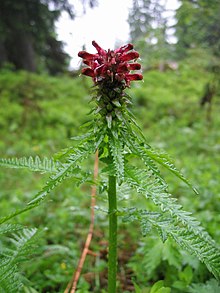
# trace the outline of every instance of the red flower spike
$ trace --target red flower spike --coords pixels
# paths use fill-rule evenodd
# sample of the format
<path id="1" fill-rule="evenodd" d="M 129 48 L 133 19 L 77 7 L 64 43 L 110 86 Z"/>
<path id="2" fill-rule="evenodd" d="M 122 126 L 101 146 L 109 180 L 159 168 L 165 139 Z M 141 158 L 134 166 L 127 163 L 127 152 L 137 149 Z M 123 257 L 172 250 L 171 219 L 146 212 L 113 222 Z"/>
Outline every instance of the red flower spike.
<path id="1" fill-rule="evenodd" d="M 138 80 L 142 80 L 143 78 L 142 74 L 127 74 L 126 77 L 127 80 L 131 81 Z"/>
<path id="2" fill-rule="evenodd" d="M 115 53 L 119 53 L 117 52 L 121 53 L 125 53 L 133 49 L 133 44 L 129 44 L 131 43 L 128 44 L 123 46 L 115 50 Z"/>
<path id="3" fill-rule="evenodd" d="M 78 56 L 88 61 L 88 60 L 92 60 L 97 57 L 95 56 L 98 54 L 91 54 L 85 51 L 80 51 L 78 54 Z"/>
<path id="4" fill-rule="evenodd" d="M 92 41 L 92 44 L 96 49 L 99 54 L 106 54 L 106 51 L 99 46 L 96 42 L 97 41 Z"/>
<path id="5" fill-rule="evenodd" d="M 128 44 L 121 47 L 113 51 L 109 49 L 107 51 L 103 49 L 93 40 L 92 45 L 96 48 L 97 52 L 96 54 L 91 54 L 85 51 L 80 51 L 77 55 L 83 59 L 83 63 L 89 67 L 82 69 L 82 74 L 92 77 L 93 80 L 96 85 L 100 85 L 105 82 L 105 86 L 112 84 L 111 87 L 120 87 L 123 89 L 130 86 L 131 81 L 139 80 L 144 79 L 142 75 L 137 73 L 135 74 L 130 74 L 130 70 L 139 70 L 141 67 L 141 64 L 132 62 L 137 59 L 139 56 L 138 52 L 134 51 L 132 44 Z"/>
<path id="6" fill-rule="evenodd" d="M 133 64 L 129 64 L 128 68 L 130 69 L 128 70 L 140 70 L 141 69 L 141 65 L 138 63 L 131 63 Z"/>
<path id="7" fill-rule="evenodd" d="M 120 63 L 122 64 L 119 64 L 117 71 L 117 73 L 124 73 L 129 72 L 130 68 L 129 69 L 130 66 L 129 65 L 125 63 Z"/>
<path id="8" fill-rule="evenodd" d="M 139 53 L 135 51 L 131 52 L 130 52 L 126 54 L 122 54 L 122 56 L 120 58 L 121 61 L 130 61 L 138 58 L 139 57 Z"/>
<path id="9" fill-rule="evenodd" d="M 116 64 L 116 61 L 114 57 L 113 57 L 111 61 L 111 64 Z"/>
<path id="10" fill-rule="evenodd" d="M 85 75 L 92 77 L 96 76 L 95 75 L 93 70 L 89 68 L 83 68 L 82 70 L 82 74 Z"/>
<path id="11" fill-rule="evenodd" d="M 84 59 L 83 62 L 85 64 L 89 66 L 91 65 L 91 61 L 88 61 Z"/>

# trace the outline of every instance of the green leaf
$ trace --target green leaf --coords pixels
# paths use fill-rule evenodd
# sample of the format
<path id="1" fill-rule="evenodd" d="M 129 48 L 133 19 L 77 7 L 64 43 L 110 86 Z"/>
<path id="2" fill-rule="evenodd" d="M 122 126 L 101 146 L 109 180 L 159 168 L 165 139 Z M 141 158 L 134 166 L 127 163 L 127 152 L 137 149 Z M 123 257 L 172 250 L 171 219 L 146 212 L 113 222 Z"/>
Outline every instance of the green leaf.
<path id="1" fill-rule="evenodd" d="M 11 168 L 24 168 L 28 169 L 32 171 L 43 172 L 41 173 L 49 172 L 53 173 L 57 171 L 57 170 L 61 165 L 61 163 L 53 160 L 54 159 L 49 159 L 45 157 L 46 158 L 40 159 L 37 155 L 35 158 L 31 157 L 25 158 L 27 157 L 17 158 L 10 158 L 6 159 L 4 158 L 0 159 L 0 166 Z"/>
<path id="2" fill-rule="evenodd" d="M 117 100 L 112 100 L 112 103 L 117 107 L 121 107 L 121 106 L 120 102 L 116 99 Z"/>
<path id="3" fill-rule="evenodd" d="M 26 260 L 34 252 L 36 252 L 36 239 L 38 236 L 37 229 L 24 229 L 23 231 L 13 235 L 10 239 L 13 244 L 13 248 L 11 249 L 7 248 L 7 249 L 1 251 L 0 264 L 0 292 L 6 292 L 11 293 L 20 292 L 21 288 L 23 287 L 22 280 L 23 277 L 18 273 L 18 264 Z"/>
<path id="4" fill-rule="evenodd" d="M 190 287 L 188 292 L 191 293 L 219 293 L 220 291 L 220 286 L 218 282 L 214 279 L 210 279 L 212 280 L 208 280 L 204 285 L 203 283 L 197 284 L 193 284 Z"/>
<path id="5" fill-rule="evenodd" d="M 92 137 L 93 139 L 93 133 L 88 132 L 88 133 L 78 136 L 71 137 L 70 139 L 73 140 L 78 141 L 82 141 L 87 140 L 87 139 Z"/>
<path id="6" fill-rule="evenodd" d="M 127 135 L 123 134 L 123 140 L 125 144 L 129 148 L 130 152 L 136 156 L 138 156 L 144 163 L 147 168 L 152 171 L 152 174 L 156 177 L 162 182 L 164 183 L 165 182 L 163 178 L 161 176 L 159 168 L 156 165 L 152 159 L 148 156 L 146 154 L 141 146 L 134 137 L 128 134 Z"/>
<path id="7" fill-rule="evenodd" d="M 113 135 L 110 137 L 109 138 L 109 144 L 111 155 L 113 159 L 113 163 L 115 168 L 115 172 L 119 179 L 120 184 L 123 181 L 124 177 L 124 152 L 123 143 L 120 139 L 116 139 Z"/>
<path id="8" fill-rule="evenodd" d="M 142 289 L 134 282 L 133 282 L 135 290 L 135 293 L 143 293 Z"/>
<path id="9" fill-rule="evenodd" d="M 184 182 L 191 188 L 192 188 L 195 193 L 198 194 L 198 192 L 192 185 L 184 176 L 174 165 L 172 161 L 170 159 L 167 154 L 161 152 L 157 152 L 154 150 L 147 148 L 141 147 L 144 152 L 153 160 L 161 165 L 167 169 L 175 175 Z"/>
<path id="10" fill-rule="evenodd" d="M 157 176 L 161 181 L 164 181 L 157 166 L 156 166 L 154 162 L 155 162 L 161 165 L 167 169 L 171 172 L 190 187 L 191 188 L 192 188 L 195 193 L 198 194 L 198 192 L 192 185 L 185 177 L 175 166 L 167 154 L 163 152 L 161 152 L 154 150 L 147 144 L 146 143 L 144 138 L 139 139 L 137 135 L 132 131 L 128 129 L 128 130 L 123 133 L 123 139 L 125 144 L 127 145 L 131 152 L 141 158 L 144 163 L 145 163 L 146 167 L 152 170 L 153 174 Z"/>
<path id="11" fill-rule="evenodd" d="M 171 291 L 171 289 L 167 287 L 164 287 L 164 281 L 160 280 L 161 281 L 156 282 L 152 287 L 150 291 L 150 293 L 170 293 Z"/>
<path id="12" fill-rule="evenodd" d="M 53 176 L 51 176 L 49 180 L 42 190 L 37 193 L 33 200 L 30 201 L 24 208 L 17 210 L 13 213 L 9 214 L 9 215 L 2 218 L 0 218 L 0 224 L 1 224 L 11 219 L 20 214 L 21 214 L 38 206 L 43 202 L 48 194 L 56 187 L 63 182 L 66 178 L 70 177 L 74 177 L 77 180 L 79 180 L 79 175 L 81 171 L 81 170 L 76 164 L 77 162 L 82 160 L 86 158 L 89 154 L 92 149 L 88 147 L 89 148 L 85 147 L 84 148 L 80 147 L 82 148 L 75 149 L 73 154 L 70 155 L 66 164 L 62 164 L 61 166 Z M 85 175 L 84 172 L 83 175 Z"/>
<path id="13" fill-rule="evenodd" d="M 111 129 L 112 123 L 112 115 L 110 114 L 109 113 L 106 117 L 107 124 L 109 129 Z"/>
<path id="14" fill-rule="evenodd" d="M 167 234 L 171 237 L 182 247 L 194 255 L 201 261 L 205 263 L 207 267 L 213 274 L 216 278 L 220 279 L 220 251 L 215 242 L 194 217 L 188 212 L 183 211 L 181 205 L 176 203 L 176 199 L 172 198 L 170 194 L 168 194 L 161 183 L 152 180 L 152 178 L 146 170 L 141 170 L 134 167 L 125 167 L 125 179 L 130 186 L 136 188 L 136 190 L 147 198 L 152 200 L 155 204 L 161 208 L 162 212 L 166 212 L 170 213 L 172 221 L 167 225 L 163 225 L 162 229 L 165 229 Z M 161 223 L 155 221 L 153 225 L 161 227 Z"/>
<path id="15" fill-rule="evenodd" d="M 185 284 L 189 285 L 191 282 L 193 278 L 193 272 L 191 267 L 189 266 L 188 266 L 181 272 L 179 272 L 179 276 L 180 280 L 182 280 Z"/>
<path id="16" fill-rule="evenodd" d="M 154 293 L 170 293 L 171 292 L 171 288 L 165 287 L 163 287 L 161 288 Z"/>
<path id="17" fill-rule="evenodd" d="M 23 226 L 22 226 L 18 224 L 3 224 L 5 225 L 0 225 L 0 235 L 13 232 L 18 231 L 23 229 Z"/>

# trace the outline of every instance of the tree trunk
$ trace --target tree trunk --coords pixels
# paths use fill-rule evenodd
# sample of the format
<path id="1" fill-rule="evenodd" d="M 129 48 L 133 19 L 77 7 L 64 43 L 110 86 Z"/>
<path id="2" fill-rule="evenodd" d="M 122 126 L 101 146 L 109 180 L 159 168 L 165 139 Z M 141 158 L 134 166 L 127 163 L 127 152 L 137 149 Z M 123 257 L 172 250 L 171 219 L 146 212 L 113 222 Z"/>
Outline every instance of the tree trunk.
<path id="1" fill-rule="evenodd" d="M 28 71 L 32 72 L 36 71 L 35 52 L 31 35 L 26 32 L 19 32 L 16 37 L 16 46 L 15 50 L 12 51 L 12 55 L 10 57 L 10 61 L 12 61 L 15 65 L 17 69 L 24 69 Z"/>
<path id="2" fill-rule="evenodd" d="M 7 54 L 5 48 L 4 42 L 1 40 L 0 41 L 0 67 L 2 67 L 4 63 L 8 61 L 7 58 Z"/>

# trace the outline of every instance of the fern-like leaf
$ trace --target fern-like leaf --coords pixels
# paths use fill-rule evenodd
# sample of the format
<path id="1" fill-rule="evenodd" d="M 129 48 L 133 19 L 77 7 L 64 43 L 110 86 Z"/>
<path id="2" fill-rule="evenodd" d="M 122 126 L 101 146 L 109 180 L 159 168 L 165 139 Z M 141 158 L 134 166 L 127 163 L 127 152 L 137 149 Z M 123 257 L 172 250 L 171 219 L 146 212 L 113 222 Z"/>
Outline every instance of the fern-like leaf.
<path id="1" fill-rule="evenodd" d="M 159 177 L 162 182 L 164 180 L 163 179 L 160 174 L 160 172 L 158 168 L 155 164 L 155 162 L 169 170 L 171 172 L 186 184 L 197 194 L 198 194 L 198 192 L 179 170 L 177 169 L 167 154 L 163 152 L 158 152 L 154 150 L 148 145 L 143 140 L 142 143 L 136 142 L 140 139 L 135 135 L 128 135 L 130 134 L 125 132 L 123 135 L 124 137 L 124 141 L 125 143 L 132 153 L 141 158 L 141 159 L 145 164 L 147 168 L 152 170 L 152 172 Z"/>
<path id="2" fill-rule="evenodd" d="M 59 162 L 55 161 L 52 159 L 45 158 L 41 159 L 37 156 L 35 158 L 31 157 L 25 158 L 27 157 L 17 158 L 7 158 L 9 159 L 4 158 L 0 159 L 0 166 L 11 168 L 23 168 L 28 169 L 32 171 L 42 172 L 43 173 L 48 172 L 53 173 L 57 171 L 61 164 Z"/>
<path id="3" fill-rule="evenodd" d="M 205 283 L 191 284 L 193 285 L 189 287 L 188 292 L 191 293 L 219 293 L 220 291 L 220 284 L 214 279 L 210 279 L 204 284 Z"/>
<path id="4" fill-rule="evenodd" d="M 164 182 L 164 180 L 161 175 L 159 169 L 153 160 L 148 156 L 143 151 L 139 143 L 137 143 L 137 141 L 134 136 L 132 136 L 127 133 L 128 134 L 122 134 L 123 136 L 124 144 L 127 145 L 128 148 L 130 152 L 131 153 L 140 158 L 144 163 L 148 170 L 151 170 L 154 175 L 158 177 L 158 179 L 162 182 Z"/>
<path id="5" fill-rule="evenodd" d="M 203 235 L 198 235 L 190 231 L 186 228 L 181 225 L 179 225 L 171 218 L 167 219 L 166 217 L 163 218 L 162 214 L 158 213 L 154 213 L 143 210 L 133 209 L 126 210 L 126 216 L 124 217 L 124 221 L 133 221 L 135 220 L 140 222 L 142 233 L 145 236 L 154 226 L 161 236 L 163 243 L 169 235 L 177 243 L 183 248 L 196 256 L 201 261 L 205 263 L 210 271 L 214 274 L 216 278 L 219 278 L 220 270 L 220 251 L 216 248 L 214 243 L 208 241 L 204 241 Z M 163 237 L 167 234 L 166 238 Z"/>
<path id="6" fill-rule="evenodd" d="M 116 137 L 111 136 L 109 139 L 109 144 L 111 155 L 113 159 L 113 163 L 115 168 L 115 172 L 118 177 L 120 183 L 121 181 L 122 183 L 124 176 L 124 153 L 123 155 L 124 150 L 122 141 L 119 139 L 114 138 Z"/>
<path id="7" fill-rule="evenodd" d="M 150 148 L 141 147 L 142 151 L 149 157 L 153 160 L 161 165 L 167 169 L 175 175 L 184 182 L 197 194 L 198 194 L 198 192 L 192 185 L 189 181 L 189 180 L 185 178 L 185 177 L 175 166 L 167 154 L 163 152 L 157 152 Z"/>
<path id="8" fill-rule="evenodd" d="M 63 182 L 66 178 L 71 177 L 75 177 L 78 181 L 81 170 L 77 165 L 77 161 L 78 162 L 86 158 L 93 149 L 90 147 L 81 147 L 79 150 L 79 148 L 74 150 L 74 153 L 71 154 L 66 164 L 62 164 L 61 166 L 54 175 L 50 177 L 49 181 L 47 183 L 40 192 L 37 193 L 33 200 L 30 201 L 24 208 L 17 210 L 13 213 L 8 215 L 8 216 L 1 218 L 0 219 L 0 224 L 1 224 L 16 216 L 34 208 L 40 205 L 45 199 L 48 194 L 56 187 Z"/>
<path id="9" fill-rule="evenodd" d="M 215 243 L 211 243 L 210 241 L 206 241 L 206 239 L 204 239 L 202 235 L 194 233 L 185 228 L 177 226 L 176 229 L 168 229 L 168 232 L 171 237 L 183 248 L 196 256 L 201 262 L 205 263 L 205 264 L 209 270 L 216 278 L 220 280 L 220 251 L 215 245 Z"/>
<path id="10" fill-rule="evenodd" d="M 24 229 L 22 228 L 24 227 L 18 224 L 3 224 L 5 225 L 0 225 L 0 235 L 1 235 L 5 234 L 10 233 Z"/>
<path id="11" fill-rule="evenodd" d="M 214 274 L 216 278 L 220 278 L 220 250 L 216 246 L 214 241 L 195 218 L 191 216 L 191 213 L 182 210 L 182 206 L 176 202 L 177 200 L 171 197 L 171 195 L 167 193 L 166 186 L 162 185 L 161 183 L 145 170 L 141 170 L 130 166 L 126 166 L 125 171 L 126 181 L 147 199 L 151 199 L 155 204 L 161 208 L 162 212 L 166 212 L 170 213 L 172 220 L 176 222 L 173 228 L 169 230 L 169 224 L 166 229 L 167 233 L 182 247 L 198 257 L 200 261 L 204 262 L 209 270 Z"/>
<path id="12" fill-rule="evenodd" d="M 23 231 L 12 236 L 11 240 L 14 245 L 13 249 L 6 249 L 1 251 L 0 264 L 0 292 L 12 293 L 16 293 L 21 291 L 23 285 L 21 276 L 18 272 L 18 265 L 21 261 L 25 261 L 36 249 L 36 245 L 37 229 L 24 229 Z"/>

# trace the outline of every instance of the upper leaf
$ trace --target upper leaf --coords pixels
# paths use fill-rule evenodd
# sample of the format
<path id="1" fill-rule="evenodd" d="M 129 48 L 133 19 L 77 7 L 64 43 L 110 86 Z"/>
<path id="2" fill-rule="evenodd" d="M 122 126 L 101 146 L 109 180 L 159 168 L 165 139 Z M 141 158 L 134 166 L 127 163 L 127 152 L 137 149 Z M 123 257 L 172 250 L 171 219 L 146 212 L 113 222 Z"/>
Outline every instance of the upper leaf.
<path id="1" fill-rule="evenodd" d="M 113 159 L 113 163 L 115 168 L 115 172 L 119 179 L 119 182 L 122 182 L 124 178 L 124 149 L 122 140 L 118 139 L 120 138 L 116 139 L 114 136 L 110 136 L 109 138 L 109 142 L 110 152 Z"/>

